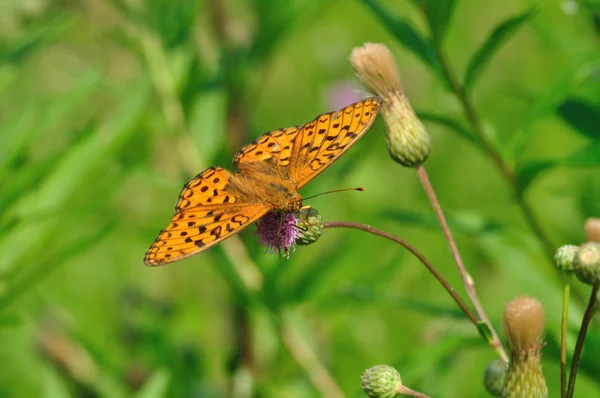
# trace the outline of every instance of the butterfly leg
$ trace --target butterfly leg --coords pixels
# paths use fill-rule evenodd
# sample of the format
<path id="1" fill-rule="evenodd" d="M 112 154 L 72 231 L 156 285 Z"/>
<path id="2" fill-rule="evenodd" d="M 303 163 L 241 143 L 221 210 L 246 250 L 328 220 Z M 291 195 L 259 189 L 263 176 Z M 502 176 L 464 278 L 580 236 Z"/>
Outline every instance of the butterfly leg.
<path id="1" fill-rule="evenodd" d="M 308 205 L 301 207 L 301 210 L 305 210 L 308 209 L 305 216 L 303 216 L 301 212 L 299 212 L 299 216 L 301 217 L 306 225 L 313 226 L 317 225 L 316 223 L 314 224 L 310 223 L 309 220 L 309 216 L 311 215 L 311 211 L 313 210 L 312 206 Z"/>

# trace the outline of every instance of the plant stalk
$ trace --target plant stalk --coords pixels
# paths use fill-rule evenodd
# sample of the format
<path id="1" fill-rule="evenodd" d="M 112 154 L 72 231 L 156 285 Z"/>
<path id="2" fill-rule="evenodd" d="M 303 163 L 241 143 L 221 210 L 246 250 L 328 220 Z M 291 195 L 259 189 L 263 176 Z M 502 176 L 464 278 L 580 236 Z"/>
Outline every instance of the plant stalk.
<path id="1" fill-rule="evenodd" d="M 503 346 L 480 301 L 475 288 L 474 280 L 468 272 L 463 261 L 436 194 L 426 172 L 425 167 L 421 165 L 417 167 L 417 173 L 439 223 L 457 267 L 467 294 L 480 320 L 486 324 L 491 332 L 491 340 L 489 343 L 498 354 L 500 358 L 504 363 L 508 364 L 509 359 Z"/>
<path id="2" fill-rule="evenodd" d="M 563 292 L 562 309 L 561 330 L 560 353 L 561 394 L 561 398 L 565 398 L 567 390 L 567 337 L 568 315 L 568 305 L 570 293 L 570 284 L 572 276 L 570 271 L 564 278 Z"/>
<path id="3" fill-rule="evenodd" d="M 572 398 L 574 393 L 575 384 L 583 346 L 590 322 L 594 314 L 597 303 L 597 296 L 600 288 L 600 284 L 596 284 L 592 288 L 589 302 L 583 317 L 572 359 L 566 398 Z"/>
<path id="4" fill-rule="evenodd" d="M 429 270 L 451 296 L 463 312 L 471 321 L 476 327 L 480 321 L 477 318 L 460 297 L 454 288 L 450 285 L 436 268 L 429 261 L 426 257 L 415 248 L 404 240 L 394 235 L 368 225 L 351 222 L 336 221 L 334 222 L 324 222 L 324 228 L 351 228 L 361 230 L 384 238 L 395 242 L 404 247 L 420 260 L 423 265 Z"/>

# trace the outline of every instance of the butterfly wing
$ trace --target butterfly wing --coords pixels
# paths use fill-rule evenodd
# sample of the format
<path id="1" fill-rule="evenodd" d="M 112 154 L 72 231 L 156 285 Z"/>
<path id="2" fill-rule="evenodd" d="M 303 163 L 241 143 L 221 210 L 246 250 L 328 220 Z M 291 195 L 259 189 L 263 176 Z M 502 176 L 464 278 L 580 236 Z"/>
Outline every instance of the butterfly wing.
<path id="1" fill-rule="evenodd" d="M 241 149 L 234 159 L 236 166 L 242 171 L 249 163 L 271 161 L 276 164 L 283 174 L 296 184 L 296 189 L 300 188 L 327 168 L 358 140 L 362 137 L 374 121 L 380 109 L 382 102 L 379 97 L 371 97 L 348 106 L 337 112 L 324 113 L 303 126 L 276 130 L 262 135 L 252 143 Z"/>
<path id="2" fill-rule="evenodd" d="M 211 167 L 198 175 L 184 186 L 175 207 L 175 213 L 169 225 L 161 231 L 156 239 L 145 255 L 144 261 L 146 265 L 155 266 L 165 264 L 183 259 L 206 249 L 247 227 L 270 210 L 268 205 L 260 203 L 250 203 L 238 194 L 228 190 L 228 184 L 232 174 L 219 167 Z"/>

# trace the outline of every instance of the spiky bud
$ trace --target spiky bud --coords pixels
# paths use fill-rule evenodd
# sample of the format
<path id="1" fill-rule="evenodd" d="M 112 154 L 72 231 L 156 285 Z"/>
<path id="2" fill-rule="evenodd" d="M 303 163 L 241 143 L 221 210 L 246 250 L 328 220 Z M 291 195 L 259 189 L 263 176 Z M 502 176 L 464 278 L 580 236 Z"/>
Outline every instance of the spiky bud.
<path id="1" fill-rule="evenodd" d="M 502 398 L 521 398 L 525 397 L 538 398 L 544 398 L 548 396 L 548 392 L 540 361 L 543 344 L 542 338 L 545 319 L 543 307 L 539 301 L 533 298 L 521 296 L 510 302 L 506 307 L 503 320 L 504 331 L 508 340 L 511 356 L 508 372 L 501 394 Z"/>
<path id="2" fill-rule="evenodd" d="M 354 69 L 360 81 L 372 92 L 381 97 L 384 103 L 381 112 L 386 128 L 386 145 L 392 158 L 404 166 L 411 167 L 416 167 L 420 165 L 429 157 L 431 150 L 431 140 L 423 125 L 415 113 L 404 93 L 399 77 L 398 69 L 391 53 L 385 45 L 378 43 L 368 43 L 361 47 L 355 48 L 352 52 L 350 59 Z"/>
<path id="3" fill-rule="evenodd" d="M 588 218 L 585 223 L 584 227 L 587 241 L 593 242 L 600 243 L 600 218 Z"/>
<path id="4" fill-rule="evenodd" d="M 395 368 L 387 365 L 376 365 L 366 370 L 361 377 L 363 391 L 371 398 L 393 398 L 401 395 L 405 395 L 420 398 L 431 398 L 426 395 L 411 389 L 403 385 L 400 374 Z"/>
<path id="5" fill-rule="evenodd" d="M 295 242 L 299 245 L 308 245 L 317 241 L 322 234 L 324 230 L 322 217 L 316 209 L 312 208 L 301 209 L 299 220 L 297 226 L 302 232 Z"/>
<path id="6" fill-rule="evenodd" d="M 595 285 L 600 283 L 600 243 L 589 242 L 582 245 L 581 246 L 574 260 L 573 265 L 574 272 L 578 279 L 587 284 Z"/>
<path id="7" fill-rule="evenodd" d="M 491 395 L 495 397 L 500 397 L 504 383 L 508 372 L 508 367 L 502 360 L 498 359 L 489 363 L 486 369 L 484 376 L 484 383 L 486 388 Z"/>
<path id="8" fill-rule="evenodd" d="M 576 255 L 579 250 L 579 247 L 574 245 L 563 245 L 556 251 L 554 259 L 557 267 L 562 270 L 568 272 L 573 272 L 573 263 Z"/>
<path id="9" fill-rule="evenodd" d="M 393 398 L 400 394 L 400 390 L 402 386 L 402 382 L 400 374 L 395 368 L 387 365 L 376 365 L 366 370 L 361 377 L 363 390 L 370 398 Z"/>

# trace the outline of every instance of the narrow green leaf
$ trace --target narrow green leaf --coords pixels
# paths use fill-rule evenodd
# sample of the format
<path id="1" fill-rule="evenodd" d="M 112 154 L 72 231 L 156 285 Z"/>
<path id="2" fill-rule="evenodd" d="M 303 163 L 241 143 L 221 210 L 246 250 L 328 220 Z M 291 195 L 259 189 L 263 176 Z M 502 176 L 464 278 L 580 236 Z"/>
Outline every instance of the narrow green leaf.
<path id="1" fill-rule="evenodd" d="M 477 328 L 481 336 L 486 342 L 491 343 L 493 340 L 492 333 L 489 327 L 485 322 L 481 321 L 480 320 L 477 324 Z"/>
<path id="2" fill-rule="evenodd" d="M 24 197 L 12 208 L 6 210 L 6 214 L 17 219 L 33 214 L 52 215 L 54 217 L 41 217 L 35 222 L 22 222 L 13 229 L 11 234 L 0 237 L 0 249 L 4 255 L 0 262 L 0 271 L 7 272 L 40 249 L 52 236 L 60 217 L 54 212 L 65 204 L 87 180 L 92 177 L 104 160 L 117 151 L 135 131 L 134 127 L 145 110 L 144 106 L 148 97 L 148 83 L 144 82 L 138 87 L 130 90 L 129 96 L 124 99 L 122 106 L 109 121 L 71 149 L 67 154 L 35 191 Z"/>
<path id="3" fill-rule="evenodd" d="M 448 216 L 448 223 L 455 232 L 469 236 L 480 236 L 487 233 L 495 232 L 504 228 L 500 223 L 483 218 L 477 214 L 469 213 L 463 213 L 459 214 L 453 214 Z M 379 214 L 383 217 L 402 223 L 404 225 L 410 225 L 430 229 L 439 230 L 439 225 L 434 215 L 421 213 L 407 210 L 390 209 L 381 211 Z"/>
<path id="4" fill-rule="evenodd" d="M 423 121 L 427 121 L 435 123 L 443 126 L 458 134 L 462 138 L 463 138 L 476 147 L 482 149 L 480 143 L 469 129 L 456 120 L 446 116 L 423 111 L 417 111 L 416 112 L 418 117 Z"/>
<path id="5" fill-rule="evenodd" d="M 497 52 L 518 30 L 521 26 L 532 18 L 537 12 L 532 8 L 524 12 L 508 19 L 504 21 L 495 28 L 483 44 L 474 54 L 468 64 L 464 79 L 464 87 L 466 91 L 471 91 L 474 87 L 475 83 L 490 62 L 492 58 Z"/>
<path id="6" fill-rule="evenodd" d="M 568 98 L 563 103 L 558 106 L 557 111 L 558 115 L 576 131 L 585 136 L 593 139 L 600 140 L 600 107 L 578 98 Z"/>
<path id="7" fill-rule="evenodd" d="M 534 161 L 528 162 L 522 165 L 517 167 L 516 171 L 516 175 L 519 185 L 519 191 L 524 192 L 527 188 L 538 175 L 542 172 L 550 168 L 555 166 L 560 161 L 556 160 L 548 160 Z"/>
<path id="8" fill-rule="evenodd" d="M 593 142 L 592 144 L 587 145 L 580 149 L 569 154 L 562 158 L 539 160 L 528 162 L 517 168 L 517 176 L 519 183 L 519 188 L 522 193 L 541 172 L 548 170 L 550 168 L 559 166 L 576 167 L 596 167 L 600 166 L 600 143 Z"/>
<path id="9" fill-rule="evenodd" d="M 442 42 L 448 27 L 456 4 L 456 0 L 438 0 L 434 1 L 422 0 L 414 0 L 413 3 L 423 10 L 430 26 L 432 34 L 433 40 L 438 43 Z"/>
<path id="10" fill-rule="evenodd" d="M 571 60 L 556 78 L 546 84 L 544 91 L 536 93 L 531 93 L 525 92 L 525 95 L 521 95 L 523 101 L 526 101 L 528 109 L 522 118 L 519 124 L 521 127 L 519 132 L 513 136 L 508 145 L 515 159 L 519 161 L 525 148 L 526 148 L 535 126 L 538 122 L 546 117 L 556 115 L 556 108 L 568 98 L 575 89 L 584 85 L 589 86 L 592 80 L 600 60 L 600 52 L 596 51 L 594 52 L 588 52 Z"/>
<path id="11" fill-rule="evenodd" d="M 435 52 L 429 41 L 424 38 L 407 20 L 392 16 L 390 12 L 380 5 L 378 1 L 374 0 L 362 0 L 397 39 L 399 42 L 437 72 L 439 68 Z"/>
<path id="12" fill-rule="evenodd" d="M 574 167 L 594 167 L 600 165 L 600 143 L 594 142 L 570 154 L 561 160 L 560 164 L 565 166 Z"/>

